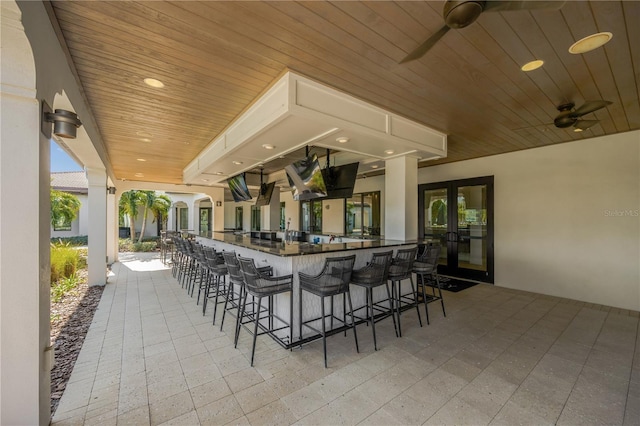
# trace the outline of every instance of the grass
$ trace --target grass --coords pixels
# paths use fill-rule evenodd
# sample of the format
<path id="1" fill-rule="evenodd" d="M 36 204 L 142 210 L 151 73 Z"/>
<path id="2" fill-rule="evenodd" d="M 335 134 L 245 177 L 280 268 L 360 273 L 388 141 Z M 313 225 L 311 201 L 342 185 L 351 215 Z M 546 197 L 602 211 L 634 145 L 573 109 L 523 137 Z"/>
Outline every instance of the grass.
<path id="1" fill-rule="evenodd" d="M 66 295 L 75 289 L 78 286 L 80 279 L 74 274 L 68 277 L 59 279 L 51 288 L 51 302 L 56 303 L 60 302 L 64 297 Z"/>
<path id="2" fill-rule="evenodd" d="M 51 243 L 50 261 L 51 263 L 51 274 L 50 281 L 53 286 L 56 283 L 60 280 L 74 276 L 81 262 L 81 252 L 68 243 Z"/>

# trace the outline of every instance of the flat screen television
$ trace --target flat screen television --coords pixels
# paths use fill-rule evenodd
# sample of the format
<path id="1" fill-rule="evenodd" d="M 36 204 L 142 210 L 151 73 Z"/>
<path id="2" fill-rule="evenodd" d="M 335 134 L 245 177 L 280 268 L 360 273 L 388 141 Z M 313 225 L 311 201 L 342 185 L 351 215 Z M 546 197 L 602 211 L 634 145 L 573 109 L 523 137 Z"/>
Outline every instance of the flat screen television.
<path id="1" fill-rule="evenodd" d="M 260 206 L 269 205 L 275 185 L 275 181 L 270 183 L 266 183 L 261 184 L 260 191 L 256 200 L 255 206 Z"/>
<path id="2" fill-rule="evenodd" d="M 299 201 L 327 197 L 326 188 L 316 153 L 306 158 L 295 162 L 285 167 L 286 174 L 290 185 L 293 189 L 293 199 Z"/>
<path id="3" fill-rule="evenodd" d="M 358 170 L 359 162 L 352 163 L 338 166 L 329 167 L 322 169 L 323 180 L 324 180 L 327 192 L 327 198 L 333 199 L 340 198 L 348 198 L 352 197 Z"/>
<path id="4" fill-rule="evenodd" d="M 228 185 L 235 202 L 239 202 L 251 200 L 252 198 L 246 183 L 244 173 L 237 175 L 232 177 L 227 180 Z"/>

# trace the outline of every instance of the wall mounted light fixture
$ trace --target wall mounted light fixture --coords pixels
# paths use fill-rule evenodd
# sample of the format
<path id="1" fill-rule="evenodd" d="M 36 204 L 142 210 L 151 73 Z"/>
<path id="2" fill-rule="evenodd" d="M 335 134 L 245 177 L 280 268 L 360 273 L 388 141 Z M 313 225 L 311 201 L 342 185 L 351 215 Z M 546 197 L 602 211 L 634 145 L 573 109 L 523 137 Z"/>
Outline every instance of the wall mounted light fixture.
<path id="1" fill-rule="evenodd" d="M 114 187 L 107 187 L 107 190 L 108 194 L 113 195 L 116 193 L 116 188 Z"/>
<path id="2" fill-rule="evenodd" d="M 57 109 L 52 113 L 51 107 L 44 101 L 42 101 L 42 106 L 41 129 L 42 133 L 49 139 L 51 138 L 51 125 L 48 123 L 54 123 L 53 130 L 53 134 L 54 134 L 60 137 L 75 139 L 77 134 L 77 128 L 81 126 L 82 124 L 75 113 L 61 109 Z"/>

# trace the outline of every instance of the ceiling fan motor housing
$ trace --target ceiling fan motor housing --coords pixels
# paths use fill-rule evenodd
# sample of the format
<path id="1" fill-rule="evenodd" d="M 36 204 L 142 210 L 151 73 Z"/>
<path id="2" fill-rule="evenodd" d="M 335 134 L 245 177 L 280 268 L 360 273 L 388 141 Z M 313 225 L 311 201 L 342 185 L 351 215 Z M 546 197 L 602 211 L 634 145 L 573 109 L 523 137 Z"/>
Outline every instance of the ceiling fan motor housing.
<path id="1" fill-rule="evenodd" d="M 572 111 L 576 104 L 570 102 L 560 105 L 556 108 L 561 112 L 554 120 L 554 125 L 559 128 L 566 128 L 574 125 L 578 118 L 572 115 Z"/>
<path id="2" fill-rule="evenodd" d="M 456 29 L 463 28 L 473 23 L 483 11 L 485 2 L 483 1 L 447 1 L 444 6 L 443 15 L 445 22 L 448 27 Z"/>

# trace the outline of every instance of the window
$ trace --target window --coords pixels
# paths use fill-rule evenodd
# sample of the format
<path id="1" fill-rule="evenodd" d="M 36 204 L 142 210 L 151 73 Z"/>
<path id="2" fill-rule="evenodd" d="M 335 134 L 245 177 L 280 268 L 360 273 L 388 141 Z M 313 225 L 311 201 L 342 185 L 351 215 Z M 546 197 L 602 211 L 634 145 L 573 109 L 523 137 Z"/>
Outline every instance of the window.
<path id="1" fill-rule="evenodd" d="M 261 230 L 261 210 L 259 206 L 251 206 L 251 230 L 253 231 L 257 231 Z"/>
<path id="2" fill-rule="evenodd" d="M 322 233 L 322 200 L 310 200 L 301 202 L 301 231 L 312 233 Z"/>
<path id="3" fill-rule="evenodd" d="M 71 231 L 71 221 L 63 217 L 60 217 L 56 222 L 54 225 L 54 231 Z"/>
<path id="4" fill-rule="evenodd" d="M 184 207 L 176 207 L 177 212 L 176 216 L 177 224 L 177 230 L 188 230 L 189 228 L 188 213 L 188 208 Z"/>
<path id="5" fill-rule="evenodd" d="M 350 198 L 345 199 L 345 234 L 350 235 L 380 235 L 380 224 L 381 220 L 380 215 L 380 191 L 375 192 L 355 194 Z"/>

